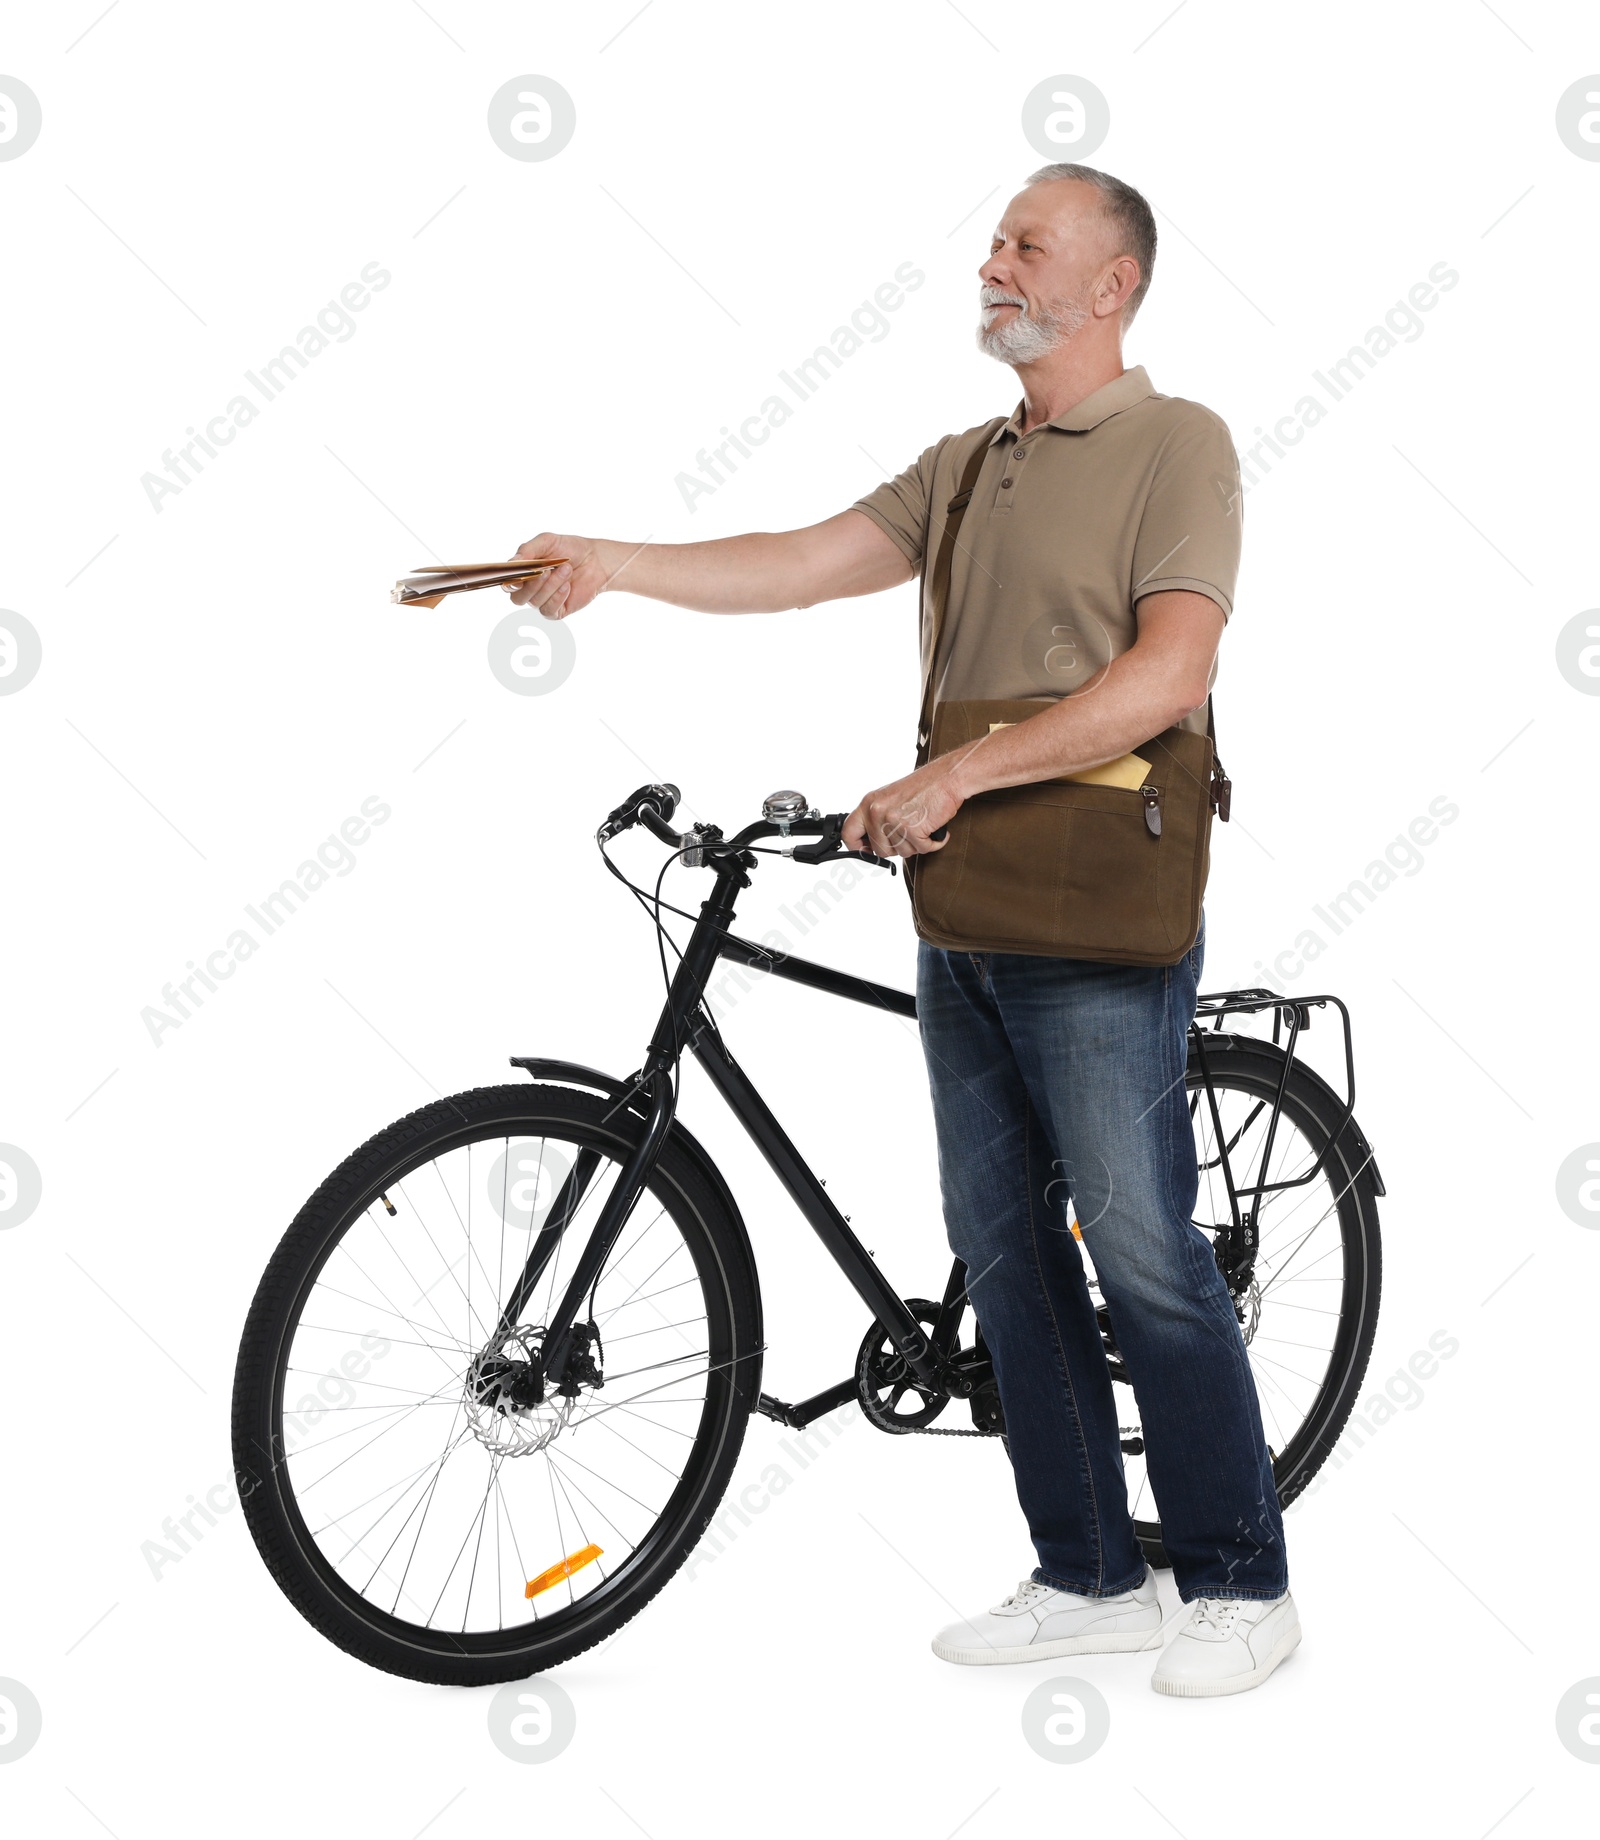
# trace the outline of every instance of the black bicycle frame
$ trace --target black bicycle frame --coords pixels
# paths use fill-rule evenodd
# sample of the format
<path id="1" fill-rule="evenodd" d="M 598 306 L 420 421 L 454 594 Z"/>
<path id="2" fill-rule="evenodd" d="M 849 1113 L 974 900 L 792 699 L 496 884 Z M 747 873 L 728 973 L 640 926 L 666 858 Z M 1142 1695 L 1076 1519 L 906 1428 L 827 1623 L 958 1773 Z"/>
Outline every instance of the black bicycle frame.
<path id="1" fill-rule="evenodd" d="M 583 1308 L 666 1139 L 676 1110 L 674 1071 L 685 1047 L 693 1053 L 860 1298 L 919 1382 L 961 1398 L 974 1390 L 975 1374 L 953 1360 L 950 1333 L 965 1295 L 958 1265 L 932 1338 L 907 1308 L 721 1038 L 703 999 L 719 958 L 905 1018 L 916 1019 L 917 1003 L 911 994 L 755 944 L 731 932 L 737 891 L 748 886 L 753 859 L 742 846 L 755 837 L 804 833 L 764 823 L 706 849 L 705 860 L 717 873 L 671 983 L 642 1068 L 615 1096 L 644 1123 L 545 1331 L 540 1367 L 547 1381 L 563 1385 L 567 1362 L 583 1335 Z M 1336 997 L 1286 998 L 1254 988 L 1201 998 L 1191 1032 L 1220 1147 L 1235 1232 L 1258 1206 L 1261 1195 L 1311 1181 L 1352 1117 L 1355 1094 L 1348 1012 Z M 1201 1023 L 1273 1008 L 1275 1044 L 1285 1016 L 1290 1024 L 1284 1063 L 1257 1182 L 1236 1185 L 1217 1109 Z M 1336 1003 L 1344 1022 L 1347 1090 L 1338 1127 L 1312 1169 L 1289 1182 L 1267 1183 L 1264 1176 L 1299 1032 L 1308 1024 L 1310 1007 Z M 513 1329 L 602 1160 L 597 1152 L 581 1153 L 554 1200 L 500 1321 L 502 1331 Z M 759 1410 L 798 1426 L 856 1395 L 853 1378 L 790 1407 L 762 1394 Z M 545 1064 L 559 1078 L 563 1063 Z M 520 1062 L 537 1074 L 541 1062 Z"/>

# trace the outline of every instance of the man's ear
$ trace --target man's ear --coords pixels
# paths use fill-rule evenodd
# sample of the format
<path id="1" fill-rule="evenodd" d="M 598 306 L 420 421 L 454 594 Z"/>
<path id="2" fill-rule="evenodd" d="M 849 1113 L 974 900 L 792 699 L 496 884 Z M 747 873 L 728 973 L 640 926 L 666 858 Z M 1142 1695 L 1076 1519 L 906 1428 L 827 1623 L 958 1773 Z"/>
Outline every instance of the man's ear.
<path id="1" fill-rule="evenodd" d="M 1139 283 L 1140 275 L 1137 259 L 1125 255 L 1117 259 L 1105 273 L 1097 290 L 1094 305 L 1095 316 L 1102 317 L 1122 314 Z"/>

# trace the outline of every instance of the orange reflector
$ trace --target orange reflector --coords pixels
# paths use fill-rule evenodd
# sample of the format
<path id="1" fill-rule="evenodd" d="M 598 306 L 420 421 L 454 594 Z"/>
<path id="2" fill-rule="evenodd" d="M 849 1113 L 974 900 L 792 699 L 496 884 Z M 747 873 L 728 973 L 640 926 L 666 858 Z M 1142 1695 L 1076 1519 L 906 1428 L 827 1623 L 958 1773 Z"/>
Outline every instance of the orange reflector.
<path id="1" fill-rule="evenodd" d="M 1083 1238 L 1078 1222 L 1074 1219 L 1071 1223 L 1071 1232 L 1075 1239 L 1081 1242 Z"/>
<path id="2" fill-rule="evenodd" d="M 603 1550 L 599 1545 L 591 1544 L 568 1556 L 527 1583 L 524 1596 L 530 1599 L 570 1577 L 602 1555 Z"/>

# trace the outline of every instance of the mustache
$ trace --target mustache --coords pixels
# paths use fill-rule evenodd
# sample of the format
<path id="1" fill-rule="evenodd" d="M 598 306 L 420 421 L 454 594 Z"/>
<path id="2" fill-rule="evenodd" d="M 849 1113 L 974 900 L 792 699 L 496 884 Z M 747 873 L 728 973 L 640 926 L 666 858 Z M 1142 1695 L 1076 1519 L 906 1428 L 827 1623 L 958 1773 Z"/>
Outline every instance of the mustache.
<path id="1" fill-rule="evenodd" d="M 981 285 L 980 290 L 980 325 L 985 331 L 993 322 L 995 311 L 1001 306 L 1010 305 L 1019 309 L 1022 317 L 1029 317 L 1027 304 L 1021 297 L 990 285 Z"/>

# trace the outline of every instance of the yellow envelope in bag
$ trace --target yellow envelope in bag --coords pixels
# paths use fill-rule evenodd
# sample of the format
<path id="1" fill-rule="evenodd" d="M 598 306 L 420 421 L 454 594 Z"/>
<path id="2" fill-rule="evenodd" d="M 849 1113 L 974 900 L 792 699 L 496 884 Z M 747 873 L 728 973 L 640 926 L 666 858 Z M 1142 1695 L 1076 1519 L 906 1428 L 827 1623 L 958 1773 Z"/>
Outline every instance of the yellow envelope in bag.
<path id="1" fill-rule="evenodd" d="M 1138 790 L 1148 781 L 1151 763 L 1136 754 L 1130 753 L 1115 760 L 1058 777 L 1070 782 Z M 988 733 L 1016 724 L 1008 722 L 991 722 Z"/>

